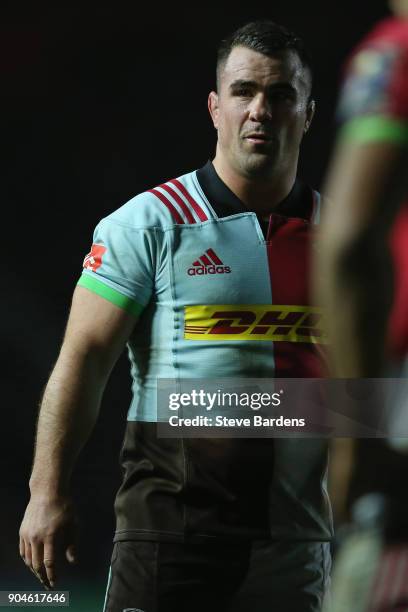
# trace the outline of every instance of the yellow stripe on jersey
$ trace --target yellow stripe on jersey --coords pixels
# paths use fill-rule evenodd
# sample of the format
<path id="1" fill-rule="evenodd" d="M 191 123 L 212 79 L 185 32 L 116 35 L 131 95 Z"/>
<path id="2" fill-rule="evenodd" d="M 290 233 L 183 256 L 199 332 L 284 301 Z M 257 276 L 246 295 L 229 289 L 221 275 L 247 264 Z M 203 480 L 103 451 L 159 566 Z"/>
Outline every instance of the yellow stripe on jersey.
<path id="1" fill-rule="evenodd" d="M 321 308 L 308 306 L 290 305 L 235 305 L 197 305 L 185 307 L 184 336 L 185 340 L 214 341 L 226 340 L 235 341 L 278 341 L 324 344 L 328 341 L 322 326 L 323 313 Z"/>

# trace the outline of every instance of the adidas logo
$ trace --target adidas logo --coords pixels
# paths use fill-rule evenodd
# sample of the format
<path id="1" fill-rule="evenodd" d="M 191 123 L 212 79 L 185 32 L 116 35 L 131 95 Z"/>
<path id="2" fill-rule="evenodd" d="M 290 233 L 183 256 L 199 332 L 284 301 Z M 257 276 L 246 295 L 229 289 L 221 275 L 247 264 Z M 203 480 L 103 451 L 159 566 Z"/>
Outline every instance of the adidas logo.
<path id="1" fill-rule="evenodd" d="M 213 249 L 209 248 L 205 252 L 199 259 L 195 261 L 192 265 L 187 271 L 188 275 L 192 276 L 197 275 L 216 274 L 220 274 L 231 273 L 231 269 L 229 266 L 225 266 L 221 260 L 216 254 Z"/>

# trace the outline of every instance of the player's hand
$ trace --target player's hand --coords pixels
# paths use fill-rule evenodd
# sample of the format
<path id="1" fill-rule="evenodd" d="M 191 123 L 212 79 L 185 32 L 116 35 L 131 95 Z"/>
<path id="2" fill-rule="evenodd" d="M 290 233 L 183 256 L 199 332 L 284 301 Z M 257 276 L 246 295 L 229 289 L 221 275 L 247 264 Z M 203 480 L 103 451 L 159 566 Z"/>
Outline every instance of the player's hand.
<path id="1" fill-rule="evenodd" d="M 46 588 L 53 588 L 57 578 L 57 561 L 64 555 L 69 563 L 75 563 L 76 556 L 77 523 L 72 502 L 69 497 L 58 497 L 52 499 L 43 495 L 32 495 L 20 528 L 20 534 L 19 546 L 20 554 L 26 564 Z"/>

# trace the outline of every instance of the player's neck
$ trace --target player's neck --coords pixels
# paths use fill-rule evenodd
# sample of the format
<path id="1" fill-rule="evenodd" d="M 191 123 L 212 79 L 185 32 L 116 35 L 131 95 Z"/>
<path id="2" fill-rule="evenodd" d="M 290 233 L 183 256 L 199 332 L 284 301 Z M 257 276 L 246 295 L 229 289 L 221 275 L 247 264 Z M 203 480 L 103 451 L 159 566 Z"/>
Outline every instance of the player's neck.
<path id="1" fill-rule="evenodd" d="M 254 179 L 243 176 L 237 172 L 219 156 L 217 155 L 213 161 L 214 168 L 221 179 L 228 187 L 243 203 L 248 209 L 257 213 L 262 214 L 270 212 L 281 202 L 286 198 L 292 189 L 296 178 L 296 168 L 289 172 L 287 171 L 279 173 L 278 170 L 275 175 L 266 179 Z"/>

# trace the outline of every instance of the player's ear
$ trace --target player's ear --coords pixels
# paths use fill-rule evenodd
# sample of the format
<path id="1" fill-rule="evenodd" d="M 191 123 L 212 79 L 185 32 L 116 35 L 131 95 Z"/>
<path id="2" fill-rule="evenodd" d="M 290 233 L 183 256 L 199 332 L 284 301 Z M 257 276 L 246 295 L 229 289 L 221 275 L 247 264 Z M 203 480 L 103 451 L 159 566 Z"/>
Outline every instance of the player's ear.
<path id="1" fill-rule="evenodd" d="M 315 107 L 316 107 L 314 99 L 310 99 L 307 106 L 306 114 L 306 118 L 304 128 L 304 133 L 307 133 L 312 122 L 315 112 Z"/>
<path id="2" fill-rule="evenodd" d="M 212 119 L 215 129 L 218 129 L 218 118 L 219 114 L 218 95 L 215 91 L 211 91 L 208 97 L 208 109 Z"/>

